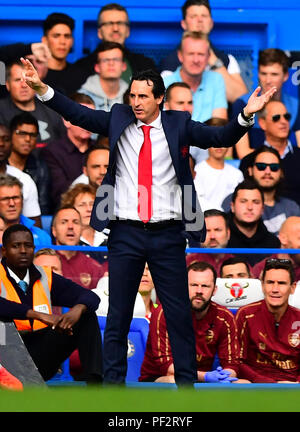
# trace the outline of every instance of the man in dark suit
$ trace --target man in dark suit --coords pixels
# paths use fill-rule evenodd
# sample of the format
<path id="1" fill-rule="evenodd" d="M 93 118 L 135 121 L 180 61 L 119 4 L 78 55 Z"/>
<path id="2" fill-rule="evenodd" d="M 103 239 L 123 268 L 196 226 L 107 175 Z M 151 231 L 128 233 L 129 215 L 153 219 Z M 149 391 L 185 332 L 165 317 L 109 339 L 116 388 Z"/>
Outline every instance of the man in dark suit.
<path id="1" fill-rule="evenodd" d="M 252 95 L 242 114 L 223 128 L 209 127 L 191 120 L 189 112 L 162 111 L 165 88 L 161 76 L 153 70 L 141 72 L 132 77 L 129 96 L 130 106 L 115 104 L 110 112 L 91 110 L 80 106 L 42 83 L 30 62 L 23 59 L 27 71 L 23 78 L 37 93 L 40 99 L 73 123 L 109 137 L 110 147 L 110 160 L 107 173 L 97 193 L 90 224 L 97 230 L 101 231 L 110 223 L 110 233 L 108 241 L 109 257 L 109 309 L 104 339 L 104 380 L 109 383 L 124 383 L 126 373 L 127 337 L 136 296 L 146 260 L 152 275 L 157 294 L 164 309 L 175 368 L 175 380 L 177 384 L 189 384 L 197 381 L 195 344 L 189 300 L 185 256 L 185 232 L 199 242 L 205 239 L 204 218 L 197 200 L 189 165 L 189 145 L 207 148 L 211 146 L 220 147 L 231 146 L 247 131 L 253 120 L 253 113 L 262 108 L 277 89 L 272 89 L 268 94 L 258 97 L 259 87 Z"/>

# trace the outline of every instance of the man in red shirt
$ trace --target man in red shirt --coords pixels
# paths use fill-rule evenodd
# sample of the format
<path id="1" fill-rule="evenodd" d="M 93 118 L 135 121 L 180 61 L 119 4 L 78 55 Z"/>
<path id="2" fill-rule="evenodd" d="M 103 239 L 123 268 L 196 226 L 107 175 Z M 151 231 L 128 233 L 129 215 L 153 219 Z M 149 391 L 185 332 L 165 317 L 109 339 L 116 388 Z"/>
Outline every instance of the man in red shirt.
<path id="1" fill-rule="evenodd" d="M 61 260 L 63 276 L 68 278 L 85 288 L 90 289 L 96 288 L 98 281 L 104 274 L 104 270 L 101 264 L 92 258 L 79 251 L 71 250 L 62 250 L 57 251 Z M 53 218 L 52 233 L 55 238 L 56 245 L 78 246 L 82 229 L 82 226 L 80 214 L 74 207 L 68 206 L 60 208 L 54 216 Z"/>
<path id="2" fill-rule="evenodd" d="M 188 267 L 189 296 L 191 303 L 193 322 L 196 340 L 197 366 L 198 382 L 229 382 L 234 381 L 238 371 L 237 348 L 237 338 L 236 325 L 232 313 L 224 307 L 211 302 L 211 298 L 216 290 L 216 281 L 217 275 L 213 266 L 205 262 L 195 262 Z M 161 305 L 153 311 L 150 323 L 149 333 L 145 355 L 141 370 L 140 381 L 175 382 L 173 359 L 162 306 Z M 218 355 L 221 366 L 217 370 L 211 371 L 216 353 Z"/>
<path id="3" fill-rule="evenodd" d="M 240 377 L 257 383 L 299 382 L 300 376 L 300 310 L 288 304 L 289 295 L 294 293 L 296 286 L 293 265 L 290 260 L 272 258 L 267 260 L 262 275 L 262 286 L 265 298 L 261 301 L 250 304 L 240 308 L 236 316 L 240 346 L 240 358 L 241 362 L 239 370 Z"/>
<path id="4" fill-rule="evenodd" d="M 217 253 L 192 253 L 187 255 L 186 259 L 187 265 L 197 262 L 204 261 L 210 263 L 217 271 L 218 276 L 219 275 L 222 262 L 234 255 L 217 252 L 219 248 L 226 248 L 230 237 L 230 233 L 228 217 L 226 213 L 217 209 L 205 210 L 204 215 L 206 227 L 206 237 L 205 242 L 200 245 L 204 248 L 215 248 Z M 199 246 L 194 244 L 189 247 Z"/>

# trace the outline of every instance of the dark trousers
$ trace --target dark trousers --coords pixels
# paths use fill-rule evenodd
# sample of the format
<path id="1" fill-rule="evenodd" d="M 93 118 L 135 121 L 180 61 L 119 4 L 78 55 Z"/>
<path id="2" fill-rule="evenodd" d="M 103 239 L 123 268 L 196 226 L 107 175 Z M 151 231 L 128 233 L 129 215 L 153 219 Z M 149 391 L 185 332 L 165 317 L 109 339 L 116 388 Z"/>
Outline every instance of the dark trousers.
<path id="1" fill-rule="evenodd" d="M 127 371 L 127 338 L 133 313 L 134 305 L 146 261 L 147 262 L 153 279 L 156 292 L 163 307 L 174 361 L 176 383 L 188 384 L 197 381 L 195 342 L 188 288 L 185 254 L 186 242 L 182 234 L 182 228 L 181 224 L 153 231 L 120 223 L 117 221 L 112 223 L 108 242 L 109 282 L 109 307 L 104 338 L 104 349 L 103 353 L 104 365 L 104 381 L 108 383 L 124 383 Z"/>
<path id="2" fill-rule="evenodd" d="M 102 380 L 102 348 L 101 335 L 96 314 L 89 312 L 85 312 L 74 326 L 72 336 L 59 333 L 49 327 L 33 332 L 21 334 L 24 343 L 39 371 L 44 380 L 48 380 L 55 375 L 60 366 L 71 354 L 77 348 L 83 369 L 83 375 L 81 379 L 92 382 Z"/>

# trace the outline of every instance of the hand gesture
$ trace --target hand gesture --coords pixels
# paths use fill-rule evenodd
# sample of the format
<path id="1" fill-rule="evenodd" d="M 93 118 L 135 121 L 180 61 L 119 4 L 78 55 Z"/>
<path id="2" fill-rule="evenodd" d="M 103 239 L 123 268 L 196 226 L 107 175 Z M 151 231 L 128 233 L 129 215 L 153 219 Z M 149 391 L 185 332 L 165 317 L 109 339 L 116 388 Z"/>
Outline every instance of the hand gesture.
<path id="1" fill-rule="evenodd" d="M 259 96 L 258 97 L 258 93 L 262 90 L 260 86 L 258 86 L 251 95 L 248 100 L 247 104 L 244 109 L 244 114 L 248 117 L 264 108 L 264 107 L 269 101 L 278 89 L 275 86 L 270 89 L 265 93 Z"/>
<path id="2" fill-rule="evenodd" d="M 48 88 L 46 84 L 43 83 L 39 77 L 38 73 L 32 64 L 29 59 L 26 59 L 22 58 L 20 59 L 24 67 L 24 73 L 23 71 L 22 77 L 23 81 L 40 95 L 41 95 L 45 94 Z"/>

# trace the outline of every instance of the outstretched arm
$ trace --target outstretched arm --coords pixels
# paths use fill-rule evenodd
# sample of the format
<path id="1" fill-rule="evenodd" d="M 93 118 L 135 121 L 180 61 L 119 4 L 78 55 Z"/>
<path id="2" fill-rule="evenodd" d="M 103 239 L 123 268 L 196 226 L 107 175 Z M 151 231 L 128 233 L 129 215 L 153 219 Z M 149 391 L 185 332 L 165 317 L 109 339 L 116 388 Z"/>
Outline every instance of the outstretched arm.
<path id="1" fill-rule="evenodd" d="M 239 115 L 223 127 L 207 126 L 201 123 L 192 121 L 190 123 L 191 130 L 190 137 L 190 144 L 201 148 L 218 147 L 230 147 L 239 141 L 243 137 L 250 127 L 254 124 L 254 120 L 253 116 L 256 112 L 261 110 L 269 101 L 277 90 L 276 87 L 273 87 L 263 94 L 259 96 L 259 92 L 261 91 L 261 87 L 257 87 L 248 100 L 247 104 Z"/>
<path id="2" fill-rule="evenodd" d="M 101 110 L 95 110 L 74 102 L 69 98 L 54 90 L 49 86 L 42 82 L 36 70 L 32 64 L 28 59 L 21 58 L 21 61 L 24 67 L 23 79 L 26 84 L 33 89 L 44 103 L 49 107 L 61 115 L 73 124 L 95 133 L 100 134 L 104 136 L 108 136 L 108 130 L 110 118 L 110 112 L 106 112 Z"/>

